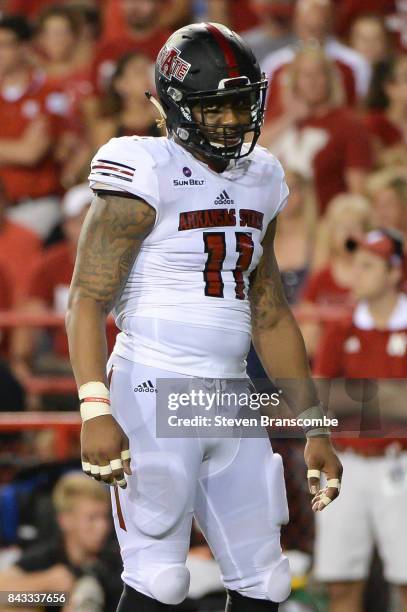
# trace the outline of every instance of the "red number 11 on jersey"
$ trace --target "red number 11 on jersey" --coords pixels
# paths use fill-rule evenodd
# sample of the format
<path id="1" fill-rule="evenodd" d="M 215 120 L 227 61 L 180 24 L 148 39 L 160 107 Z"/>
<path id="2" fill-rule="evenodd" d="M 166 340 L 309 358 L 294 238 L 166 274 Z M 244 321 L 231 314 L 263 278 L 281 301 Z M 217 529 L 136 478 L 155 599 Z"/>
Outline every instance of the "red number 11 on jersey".
<path id="1" fill-rule="evenodd" d="M 223 264 L 226 257 L 226 244 L 224 232 L 203 232 L 203 238 L 205 247 L 205 251 L 208 255 L 203 274 L 205 283 L 205 295 L 212 297 L 217 297 L 224 298 L 223 294 L 224 284 L 221 273 Z M 243 272 L 249 268 L 253 255 L 254 246 L 251 233 L 243 232 L 235 232 L 236 240 L 236 250 L 239 254 L 233 274 L 236 282 L 235 289 L 235 295 L 236 299 L 245 299 Z"/>

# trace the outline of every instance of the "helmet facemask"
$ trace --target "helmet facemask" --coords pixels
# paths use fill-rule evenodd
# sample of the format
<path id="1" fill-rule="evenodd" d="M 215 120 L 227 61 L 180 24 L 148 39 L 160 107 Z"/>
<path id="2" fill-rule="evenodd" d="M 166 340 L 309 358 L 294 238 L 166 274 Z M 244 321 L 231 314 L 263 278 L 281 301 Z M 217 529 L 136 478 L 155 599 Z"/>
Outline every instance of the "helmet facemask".
<path id="1" fill-rule="evenodd" d="M 167 94 L 173 104 L 172 112 L 168 113 L 167 128 L 182 142 L 184 146 L 202 154 L 207 158 L 221 160 L 237 160 L 250 154 L 259 138 L 261 126 L 263 122 L 267 84 L 266 78 L 263 74 L 260 82 L 250 83 L 247 77 L 241 77 L 225 79 L 220 83 L 220 87 L 215 90 L 202 91 L 187 93 L 175 87 L 168 87 Z M 218 120 L 224 107 L 229 107 L 240 121 L 229 125 L 223 124 Z M 249 133 L 252 133 L 252 138 L 243 151 L 243 146 Z M 171 115 L 175 118 L 174 127 L 172 127 Z"/>

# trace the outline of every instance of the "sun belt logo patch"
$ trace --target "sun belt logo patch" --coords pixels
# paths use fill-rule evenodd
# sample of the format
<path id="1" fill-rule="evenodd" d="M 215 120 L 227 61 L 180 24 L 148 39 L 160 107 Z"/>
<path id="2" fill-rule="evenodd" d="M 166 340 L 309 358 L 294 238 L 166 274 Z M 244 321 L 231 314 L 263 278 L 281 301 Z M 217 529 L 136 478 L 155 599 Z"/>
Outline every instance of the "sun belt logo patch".
<path id="1" fill-rule="evenodd" d="M 180 57 L 180 50 L 174 47 L 164 47 L 161 51 L 158 58 L 158 67 L 160 72 L 166 79 L 171 80 L 174 76 L 178 81 L 183 82 L 185 77 L 188 73 L 191 65 Z"/>

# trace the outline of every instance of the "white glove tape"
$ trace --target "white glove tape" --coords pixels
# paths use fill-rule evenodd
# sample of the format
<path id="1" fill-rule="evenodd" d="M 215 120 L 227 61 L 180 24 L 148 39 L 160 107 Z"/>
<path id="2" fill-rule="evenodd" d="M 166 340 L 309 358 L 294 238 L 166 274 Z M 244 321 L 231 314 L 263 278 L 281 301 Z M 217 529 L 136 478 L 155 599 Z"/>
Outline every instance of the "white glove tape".
<path id="1" fill-rule="evenodd" d="M 307 472 L 307 478 L 320 478 L 321 473 L 319 470 L 313 469 L 309 469 Z"/>
<path id="2" fill-rule="evenodd" d="M 109 475 L 112 473 L 112 469 L 110 465 L 111 464 L 107 465 L 100 466 L 100 475 L 103 476 Z"/>
<path id="3" fill-rule="evenodd" d="M 131 458 L 130 453 L 131 452 L 127 449 L 122 451 L 121 452 L 121 459 L 122 461 L 127 460 Z"/>
<path id="4" fill-rule="evenodd" d="M 323 503 L 325 507 L 331 503 L 332 501 L 332 499 L 325 494 L 323 494 L 319 500 L 318 503 Z"/>
<path id="5" fill-rule="evenodd" d="M 84 472 L 89 472 L 91 471 L 91 467 L 89 462 L 86 462 L 82 461 L 82 468 Z"/>
<path id="6" fill-rule="evenodd" d="M 83 422 L 96 417 L 111 414 L 109 394 L 108 388 L 101 382 L 91 382 L 83 384 L 79 389 L 80 409 L 81 417 Z"/>
<path id="7" fill-rule="evenodd" d="M 341 483 L 339 479 L 336 479 L 332 478 L 334 479 L 328 479 L 327 482 L 327 487 L 335 488 L 339 489 L 337 490 L 339 491 L 341 487 Z"/>
<path id="8" fill-rule="evenodd" d="M 121 487 L 123 488 L 127 485 L 125 477 L 124 479 L 118 480 L 116 480 L 116 484 Z"/>
<path id="9" fill-rule="evenodd" d="M 112 470 L 122 469 L 122 460 L 120 459 L 115 459 L 110 461 L 110 465 Z"/>
<path id="10" fill-rule="evenodd" d="M 317 419 L 320 423 L 323 419 L 324 415 L 321 404 L 317 405 L 318 406 L 313 406 L 299 414 L 297 418 L 300 419 L 300 417 L 303 421 L 308 420 L 312 421 Z M 330 432 L 327 427 L 314 425 L 308 426 L 302 426 L 307 438 L 318 437 L 330 437 Z"/>

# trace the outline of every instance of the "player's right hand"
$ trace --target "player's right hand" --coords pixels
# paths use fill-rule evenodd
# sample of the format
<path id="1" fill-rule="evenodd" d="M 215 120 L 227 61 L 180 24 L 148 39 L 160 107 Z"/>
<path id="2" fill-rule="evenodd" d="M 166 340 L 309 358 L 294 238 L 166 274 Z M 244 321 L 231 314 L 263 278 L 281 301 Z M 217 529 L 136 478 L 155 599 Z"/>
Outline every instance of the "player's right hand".
<path id="1" fill-rule="evenodd" d="M 127 487 L 125 474 L 131 475 L 129 447 L 129 439 L 112 415 L 103 415 L 83 421 L 81 433 L 81 453 L 83 470 L 91 477 L 105 482 L 110 485 L 118 485 L 123 488 Z"/>

